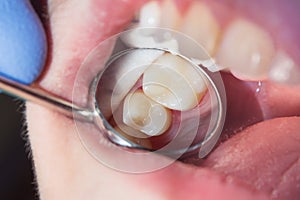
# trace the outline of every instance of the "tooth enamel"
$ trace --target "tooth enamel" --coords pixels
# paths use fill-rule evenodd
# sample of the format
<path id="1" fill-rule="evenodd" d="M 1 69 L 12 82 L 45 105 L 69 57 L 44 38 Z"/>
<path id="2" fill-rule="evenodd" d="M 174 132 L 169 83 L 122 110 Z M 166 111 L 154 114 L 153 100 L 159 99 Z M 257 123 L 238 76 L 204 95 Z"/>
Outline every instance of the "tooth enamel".
<path id="1" fill-rule="evenodd" d="M 179 30 L 179 27 L 182 22 L 182 18 L 178 9 L 174 2 L 171 0 L 164 0 L 161 7 L 161 20 L 160 27 L 172 29 L 177 30 Z"/>
<path id="2" fill-rule="evenodd" d="M 285 52 L 279 51 L 278 51 L 275 56 L 271 65 L 271 68 L 269 73 L 269 77 L 272 81 L 280 83 L 293 84 L 300 84 L 300 71 L 297 67 L 292 59 Z"/>
<path id="3" fill-rule="evenodd" d="M 124 101 L 123 112 L 123 119 L 124 123 L 131 127 L 140 131 L 150 136 L 156 136 L 161 134 L 165 132 L 169 127 L 171 123 L 171 112 L 166 108 L 160 104 L 155 102 L 149 98 L 140 90 L 135 92 L 127 95 Z"/>
<path id="4" fill-rule="evenodd" d="M 225 32 L 216 57 L 217 62 L 222 66 L 226 67 L 238 78 L 245 80 L 254 80 L 252 81 L 262 80 L 267 78 L 272 58 L 274 54 L 274 48 L 273 43 L 269 34 L 256 25 L 248 21 L 240 19 L 235 21 L 231 24 L 229 26 Z"/>
<path id="5" fill-rule="evenodd" d="M 143 6 L 141 9 L 140 14 L 140 20 L 139 27 L 159 27 L 161 23 L 161 12 L 159 3 L 156 1 L 151 1 Z M 146 35 L 150 35 L 154 32 L 148 30 L 143 32 Z"/>
<path id="6" fill-rule="evenodd" d="M 166 53 L 158 58 L 144 73 L 143 80 L 143 89 L 145 94 L 152 99 L 157 102 L 169 108 L 174 110 L 178 110 L 182 111 L 191 109 L 195 107 L 199 102 L 204 94 L 207 88 L 204 80 L 197 70 L 192 65 L 192 64 L 183 59 L 178 56 L 175 56 L 169 53 Z"/>
<path id="7" fill-rule="evenodd" d="M 179 47 L 178 46 L 178 42 L 172 37 L 170 35 L 166 30 L 164 31 L 161 29 L 156 29 L 162 27 L 166 28 L 170 26 L 166 24 L 176 19 L 172 19 L 169 17 L 176 17 L 176 12 L 172 10 L 175 10 L 174 6 L 169 5 L 173 2 L 168 3 L 168 2 L 163 3 L 163 8 L 166 6 L 170 6 L 172 13 L 166 12 L 168 13 L 162 13 L 161 5 L 156 1 L 150 1 L 142 7 L 140 12 L 138 16 L 139 16 L 139 22 L 134 25 L 131 29 L 121 35 L 121 39 L 126 45 L 130 47 L 145 48 L 163 48 L 178 52 Z M 171 14 L 170 16 L 167 14 Z"/>
<path id="8" fill-rule="evenodd" d="M 157 40 L 157 35 L 149 36 L 145 35 L 144 33 L 149 31 L 151 29 L 142 29 L 136 28 L 122 34 L 121 39 L 126 45 L 130 47 L 141 48 L 158 48 L 167 49 L 176 52 L 180 51 L 179 50 L 178 43 L 174 38 L 170 37 L 166 34 L 165 37 L 159 39 L 163 39 L 161 41 Z"/>
<path id="9" fill-rule="evenodd" d="M 102 76 L 101 81 L 98 85 L 101 85 L 99 93 L 97 94 L 98 102 L 101 102 L 101 107 L 100 109 L 105 118 L 109 118 L 116 109 L 120 104 L 120 103 L 135 84 L 149 65 L 158 57 L 162 55 L 162 51 L 154 50 L 141 50 L 131 52 L 122 57 L 106 70 Z"/>
<path id="10" fill-rule="evenodd" d="M 196 2 L 190 7 L 190 8 L 184 18 L 182 26 L 180 29 L 181 31 L 191 37 L 204 47 L 204 48 L 211 56 L 215 52 L 216 44 L 219 37 L 220 31 L 220 27 L 212 13 L 208 7 L 202 3 Z"/>

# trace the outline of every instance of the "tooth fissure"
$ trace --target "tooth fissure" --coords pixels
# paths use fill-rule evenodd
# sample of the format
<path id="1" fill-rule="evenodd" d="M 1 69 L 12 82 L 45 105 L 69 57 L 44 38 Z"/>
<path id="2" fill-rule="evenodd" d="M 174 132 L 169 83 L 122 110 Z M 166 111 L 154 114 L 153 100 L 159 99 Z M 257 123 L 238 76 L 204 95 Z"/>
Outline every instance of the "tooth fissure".
<path id="1" fill-rule="evenodd" d="M 191 109 L 195 107 L 199 102 L 207 89 L 204 79 L 191 63 L 178 56 L 173 55 L 169 53 L 166 53 L 158 58 L 144 73 L 143 80 L 143 90 L 146 95 L 153 100 L 161 104 L 170 109 L 182 111 Z"/>
<path id="2" fill-rule="evenodd" d="M 124 101 L 123 114 L 123 119 L 124 123 L 131 127 L 136 129 L 150 136 L 156 136 L 161 134 L 165 132 L 169 127 L 171 123 L 171 111 L 166 108 L 160 104 L 152 100 L 145 95 L 142 90 L 138 90 L 134 92 L 127 95 Z"/>

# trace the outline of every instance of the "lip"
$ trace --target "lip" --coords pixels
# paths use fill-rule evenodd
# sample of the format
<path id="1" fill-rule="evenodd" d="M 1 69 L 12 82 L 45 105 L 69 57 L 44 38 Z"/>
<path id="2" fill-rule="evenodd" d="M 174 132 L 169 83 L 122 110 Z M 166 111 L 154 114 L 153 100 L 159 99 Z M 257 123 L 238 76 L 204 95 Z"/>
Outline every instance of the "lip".
<path id="1" fill-rule="evenodd" d="M 266 167 L 262 163 L 258 169 L 254 166 L 269 160 L 268 167 L 269 172 L 263 170 L 256 174 L 255 178 L 265 174 L 271 174 L 276 171 L 279 175 L 291 166 L 293 171 L 287 178 L 292 182 L 299 181 L 299 177 L 289 178 L 299 170 L 299 161 L 296 154 L 293 154 L 294 157 L 287 161 L 284 153 L 293 152 L 299 153 L 300 151 L 296 144 L 300 142 L 299 135 L 299 129 L 300 119 L 296 117 L 286 117 L 291 116 L 299 115 L 299 95 L 295 93 L 298 88 L 285 91 L 287 95 L 292 96 L 292 103 L 289 104 L 288 111 L 285 109 L 278 109 L 281 111 L 273 112 L 269 103 L 273 100 L 272 107 L 282 106 L 284 93 L 278 92 L 277 99 L 274 96 L 274 91 L 270 93 L 269 88 L 278 86 L 267 83 L 264 83 L 265 90 L 264 101 L 257 100 L 251 105 L 257 109 L 246 113 L 255 115 L 256 119 L 250 122 L 247 126 L 252 126 L 236 134 L 232 134 L 237 128 L 228 128 L 222 143 L 204 160 L 197 160 L 192 162 L 199 162 L 200 166 L 198 167 L 187 165 L 177 161 L 168 167 L 161 170 L 134 178 L 131 182 L 138 187 L 142 183 L 147 183 L 147 189 L 164 197 L 164 199 L 198 199 L 202 197 L 205 199 L 268 199 L 269 197 L 281 199 L 285 198 L 281 196 L 276 197 L 276 186 L 269 187 L 268 182 L 261 180 L 261 185 L 251 185 L 252 182 L 244 181 L 243 170 L 258 170 Z M 276 41 L 295 56 L 299 45 L 288 41 L 294 37 L 286 37 L 286 35 L 294 35 L 295 33 L 284 28 L 286 32 L 274 37 Z M 50 78 L 47 79 L 52 81 L 41 80 L 41 85 L 71 100 L 70 88 L 62 88 L 54 89 L 57 83 Z M 121 22 L 113 29 L 93 41 L 89 41 L 92 49 L 92 43 L 104 39 L 116 31 L 119 31 L 128 21 L 135 11 L 131 10 L 128 14 L 128 19 Z M 77 69 L 75 68 L 67 70 L 69 75 L 58 81 L 61 84 L 67 85 L 71 87 Z M 82 58 L 70 59 L 66 66 L 78 65 L 87 52 L 81 54 Z M 122 15 L 116 15 L 120 9 L 106 8 L 113 11 L 108 15 L 113 16 L 110 20 L 108 17 L 102 20 L 114 21 L 114 17 L 118 18 Z M 223 10 L 223 15 L 227 7 L 219 6 L 224 4 L 224 2 L 216 3 L 215 2 L 210 5 L 217 10 Z M 295 143 L 289 149 L 287 135 L 294 139 Z M 257 156 L 271 146 L 272 148 L 268 154 L 263 157 Z M 255 95 L 254 86 L 250 86 L 246 84 L 250 95 Z M 283 165 L 277 172 L 274 166 L 283 162 L 287 163 L 287 167 Z M 267 17 L 260 17 L 260 23 L 264 24 L 268 24 Z M 44 73 L 44 78 L 51 76 L 53 68 Z M 238 4 L 237 9 L 243 9 L 249 2 Z M 291 191 L 293 195 L 299 194 L 296 189 L 300 187 L 296 185 Z M 248 17 L 255 16 L 248 13 L 254 13 L 254 9 L 247 9 Z M 279 189 L 288 191 L 288 184 Z M 276 140 L 272 139 L 272 133 L 277 133 Z M 58 66 L 67 64 L 56 60 Z M 273 120 L 257 123 L 267 118 Z M 269 138 L 262 143 L 256 143 L 262 141 L 264 137 Z M 225 1 L 231 5 L 236 1 Z M 160 162 L 159 158 L 154 158 L 154 162 Z M 280 116 L 285 118 L 271 119 Z M 265 1 L 266 9 L 269 4 Z M 288 196 L 292 198 L 297 198 L 294 196 Z M 235 164 L 234 168 L 229 167 Z M 284 27 L 289 26 L 284 23 Z M 236 113 L 236 118 L 240 115 Z M 270 133 L 264 130 L 270 130 Z M 241 160 L 243 165 L 241 169 Z M 270 30 L 276 29 L 271 27 Z M 271 177 L 265 176 L 266 179 Z M 256 17 L 252 17 L 254 21 Z M 228 75 L 224 75 L 229 79 Z M 52 86 L 50 82 L 54 82 Z M 276 161 L 272 162 L 276 157 Z M 135 7 L 136 10 L 139 6 Z"/>

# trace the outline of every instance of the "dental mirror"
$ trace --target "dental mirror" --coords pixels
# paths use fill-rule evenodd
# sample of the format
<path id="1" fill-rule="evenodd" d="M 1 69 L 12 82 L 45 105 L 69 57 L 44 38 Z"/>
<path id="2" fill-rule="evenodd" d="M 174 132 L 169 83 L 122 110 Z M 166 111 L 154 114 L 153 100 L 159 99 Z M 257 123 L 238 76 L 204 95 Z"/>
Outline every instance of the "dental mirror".
<path id="1" fill-rule="evenodd" d="M 222 131 L 225 119 L 226 106 L 226 97 L 223 82 L 219 72 L 212 73 L 207 69 L 214 68 L 215 64 L 203 48 L 193 40 L 182 33 L 167 29 L 157 28 L 135 28 L 115 35 L 103 41 L 90 52 L 79 69 L 74 83 L 73 96 L 73 103 L 69 102 L 37 87 L 23 85 L 0 77 L 0 89 L 19 97 L 39 104 L 62 113 L 74 119 L 78 135 L 83 145 L 94 158 L 107 166 L 120 171 L 135 173 L 142 173 L 157 170 L 167 166 L 179 158 L 197 153 L 200 158 L 204 158 L 214 147 Z M 165 155 L 169 158 L 162 159 L 158 162 L 153 162 L 153 157 L 159 154 Z"/>
<path id="2" fill-rule="evenodd" d="M 93 157 L 108 166 L 118 170 L 137 173 L 151 171 L 167 166 L 177 159 L 191 155 L 196 154 L 203 159 L 214 147 L 222 131 L 225 119 L 226 105 L 226 97 L 223 82 L 219 72 L 212 73 L 207 69 L 214 68 L 215 64 L 203 48 L 193 40 L 182 33 L 167 29 L 157 28 L 136 28 L 117 34 L 98 45 L 86 58 L 78 72 L 73 93 L 73 99 L 89 99 L 85 105 L 95 112 L 94 123 L 97 129 L 93 132 L 91 127 L 87 128 L 81 121 L 75 121 L 78 134 L 83 144 Z M 158 163 L 153 163 L 149 155 L 161 154 L 173 159 Z M 107 140 L 112 141 L 115 145 L 111 145 Z M 83 85 L 89 85 L 89 88 L 84 88 Z M 147 151 L 137 151 L 137 149 Z"/>

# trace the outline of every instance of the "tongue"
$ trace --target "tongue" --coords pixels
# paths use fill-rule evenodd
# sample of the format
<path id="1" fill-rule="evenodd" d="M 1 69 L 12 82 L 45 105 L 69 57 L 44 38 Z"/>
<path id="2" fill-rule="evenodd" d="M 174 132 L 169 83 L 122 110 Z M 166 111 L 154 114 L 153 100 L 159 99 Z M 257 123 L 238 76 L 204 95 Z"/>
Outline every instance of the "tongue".
<path id="1" fill-rule="evenodd" d="M 248 128 L 230 139 L 219 146 L 202 164 L 207 167 L 212 168 L 223 173 L 232 175 L 239 178 L 245 182 L 261 191 L 265 191 L 275 198 L 282 199 L 298 199 L 300 195 L 300 173 L 299 175 L 300 167 L 300 136 L 299 132 L 300 128 L 300 117 L 288 117 L 284 118 L 279 118 L 265 121 Z"/>
<path id="2" fill-rule="evenodd" d="M 227 73 L 223 73 L 222 76 L 225 87 L 227 99 L 227 107 L 226 120 L 222 135 L 222 140 L 226 140 L 232 135 L 238 133 L 246 127 L 267 119 L 271 119 L 277 117 L 299 116 L 300 112 L 300 86 L 294 86 L 294 87 L 276 84 L 268 82 L 248 82 L 242 81 Z"/>

